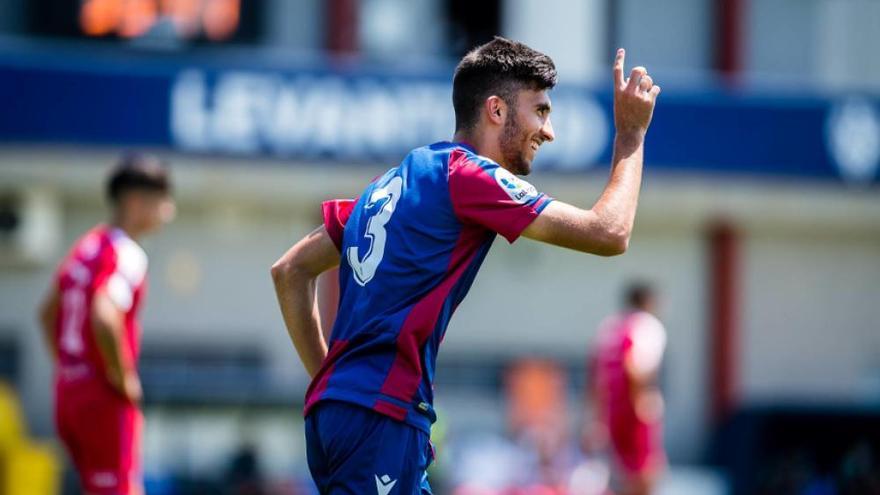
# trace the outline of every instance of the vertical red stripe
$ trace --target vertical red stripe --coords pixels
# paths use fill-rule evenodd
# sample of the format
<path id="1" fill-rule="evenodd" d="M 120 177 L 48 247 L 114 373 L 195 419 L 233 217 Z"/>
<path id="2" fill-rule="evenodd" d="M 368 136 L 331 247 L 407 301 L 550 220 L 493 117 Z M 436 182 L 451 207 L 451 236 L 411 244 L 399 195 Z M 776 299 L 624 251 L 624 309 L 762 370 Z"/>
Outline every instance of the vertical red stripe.
<path id="1" fill-rule="evenodd" d="M 336 340 L 331 346 L 319 372 L 313 379 L 306 393 L 306 402 L 304 410 L 304 415 L 308 415 L 309 411 L 319 399 L 328 386 L 329 380 L 335 367 L 335 361 L 347 346 L 348 341 L 344 340 Z"/>
<path id="2" fill-rule="evenodd" d="M 464 273 L 477 253 L 479 248 L 487 239 L 486 231 L 481 228 L 464 226 L 453 251 L 447 270 L 446 278 L 417 303 L 413 306 L 402 326 L 397 339 L 397 354 L 380 392 L 408 403 L 413 400 L 422 377 L 421 349 L 435 329 L 443 306 L 452 289 Z"/>
<path id="3" fill-rule="evenodd" d="M 358 0 L 329 0 L 325 3 L 326 9 L 325 13 L 327 22 L 327 48 L 331 53 L 340 54 L 352 54 L 357 52 L 359 48 L 358 37 L 358 24 L 359 4 Z"/>
<path id="4" fill-rule="evenodd" d="M 716 0 L 716 56 L 715 65 L 717 70 L 730 81 L 734 82 L 741 71 L 743 62 L 742 57 L 744 39 L 743 34 L 743 22 L 745 11 L 745 4 L 747 0 Z"/>
<path id="5" fill-rule="evenodd" d="M 739 268 L 738 235 L 734 227 L 724 222 L 711 226 L 708 235 L 710 266 L 710 352 L 712 364 L 710 390 L 712 419 L 717 423 L 724 420 L 734 409 L 736 398 L 736 368 L 739 304 L 738 294 L 739 284 L 738 276 Z"/>

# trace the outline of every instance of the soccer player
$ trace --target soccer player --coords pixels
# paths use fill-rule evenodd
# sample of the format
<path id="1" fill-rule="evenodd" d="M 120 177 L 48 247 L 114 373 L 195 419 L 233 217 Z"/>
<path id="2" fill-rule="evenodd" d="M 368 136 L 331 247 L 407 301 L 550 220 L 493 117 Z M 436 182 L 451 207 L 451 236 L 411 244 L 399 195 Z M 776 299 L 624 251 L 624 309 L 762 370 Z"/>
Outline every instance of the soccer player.
<path id="1" fill-rule="evenodd" d="M 435 419 L 432 383 L 437 352 L 452 313 L 465 296 L 497 233 L 511 243 L 521 236 L 605 257 L 623 253 L 628 245 L 640 189 L 644 139 L 660 89 L 642 67 L 633 69 L 628 80 L 624 76 L 624 50 L 618 50 L 613 70 L 616 133 L 610 181 L 593 208 L 585 210 L 550 198 L 516 175 L 526 175 L 541 144 L 554 140 L 549 92 L 556 84 L 556 70 L 551 58 L 520 43 L 498 37 L 468 53 L 457 66 L 452 84 L 456 129 L 452 142 L 439 142 L 413 150 L 399 164 L 369 184 L 357 201 L 331 201 L 323 204 L 324 224 L 291 247 L 271 268 L 284 321 L 297 352 L 312 380 L 305 403 L 307 449 L 310 470 L 322 494 L 352 493 L 384 495 L 430 493 L 425 471 L 433 457 L 428 435 Z M 319 274 L 339 264 L 339 311 L 328 344 L 323 340 L 316 306 L 315 279 Z"/>
<path id="2" fill-rule="evenodd" d="M 78 472 L 83 491 L 90 495 L 123 495 L 143 493 L 139 459 L 142 416 L 139 405 L 142 393 L 137 368 L 141 331 L 138 316 L 146 292 L 147 256 L 136 240 L 174 218 L 175 207 L 170 195 L 171 186 L 167 167 L 156 157 L 132 154 L 123 158 L 110 174 L 106 189 L 112 211 L 109 223 L 96 226 L 83 235 L 64 258 L 39 312 L 42 327 L 55 364 L 55 415 L 57 430 Z"/>
<path id="3" fill-rule="evenodd" d="M 656 317 L 656 298 L 651 288 L 643 284 L 634 284 L 626 293 L 626 307 L 624 311 L 605 320 L 600 327 L 593 358 L 592 400 L 595 413 L 595 422 L 592 431 L 594 444 L 599 447 L 606 443 L 611 449 L 613 481 L 618 485 L 618 495 L 650 495 L 667 463 L 662 443 L 662 422 L 663 400 L 657 382 L 666 342 L 666 333 L 662 324 Z"/>

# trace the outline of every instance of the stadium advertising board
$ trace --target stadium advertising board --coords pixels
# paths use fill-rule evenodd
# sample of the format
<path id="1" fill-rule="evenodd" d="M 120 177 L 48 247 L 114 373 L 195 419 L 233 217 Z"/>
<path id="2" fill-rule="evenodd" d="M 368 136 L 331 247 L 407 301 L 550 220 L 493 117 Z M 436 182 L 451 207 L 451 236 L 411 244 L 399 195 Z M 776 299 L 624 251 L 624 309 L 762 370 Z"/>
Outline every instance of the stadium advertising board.
<path id="1" fill-rule="evenodd" d="M 329 70 L 323 66 L 297 69 L 269 67 L 221 68 L 165 61 L 138 65 L 93 65 L 69 59 L 36 65 L 18 57 L 0 57 L 0 89 L 6 97 L 7 108 L 0 116 L 0 139 L 7 142 L 99 144 L 166 147 L 196 153 L 269 156 L 334 163 L 394 162 L 414 147 L 450 137 L 453 129 L 450 82 L 446 74 L 401 75 Z M 652 171 L 738 174 L 829 179 L 854 183 L 876 183 L 880 164 L 880 98 L 846 95 L 742 94 L 718 90 L 684 91 L 665 87 L 648 140 L 647 159 Z M 610 93 L 562 85 L 553 92 L 553 122 L 558 140 L 541 151 L 535 168 L 565 172 L 580 172 L 598 168 L 609 161 L 613 133 Z"/>

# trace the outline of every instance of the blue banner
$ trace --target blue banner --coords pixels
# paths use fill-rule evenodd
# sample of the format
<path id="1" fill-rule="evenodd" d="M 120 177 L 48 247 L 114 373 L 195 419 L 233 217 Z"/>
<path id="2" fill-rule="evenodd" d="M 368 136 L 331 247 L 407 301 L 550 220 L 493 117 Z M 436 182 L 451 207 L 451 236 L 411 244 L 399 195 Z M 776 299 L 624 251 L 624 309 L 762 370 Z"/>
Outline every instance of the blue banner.
<path id="1" fill-rule="evenodd" d="M 415 75 L 347 70 L 334 71 L 326 67 L 280 68 L 267 64 L 235 67 L 171 59 L 116 63 L 54 58 L 49 61 L 0 53 L 0 89 L 5 109 L 0 115 L 0 140 L 7 142 L 105 144 L 127 146 L 158 146 L 196 153 L 273 156 L 347 163 L 386 161 L 392 165 L 413 147 L 451 137 L 454 123 L 451 102 L 451 72 Z M 684 92 L 664 87 L 648 138 L 646 158 L 651 170 L 831 179 L 857 183 L 877 183 L 880 160 L 880 99 L 855 95 L 828 97 L 729 93 L 722 91 Z M 610 93 L 562 85 L 551 93 L 557 141 L 542 148 L 535 168 L 575 173 L 606 166 L 610 159 L 613 128 Z"/>

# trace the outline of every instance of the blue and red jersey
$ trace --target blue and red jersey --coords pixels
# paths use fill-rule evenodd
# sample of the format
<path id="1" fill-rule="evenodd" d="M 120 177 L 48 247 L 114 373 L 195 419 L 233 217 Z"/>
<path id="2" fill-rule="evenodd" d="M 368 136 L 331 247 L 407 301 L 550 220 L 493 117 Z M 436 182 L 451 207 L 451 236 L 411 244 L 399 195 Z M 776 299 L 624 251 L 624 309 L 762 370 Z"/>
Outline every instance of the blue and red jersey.
<path id="1" fill-rule="evenodd" d="M 324 225 L 341 254 L 339 275 L 340 295 L 338 315 L 330 338 L 328 355 L 307 391 L 305 415 L 321 400 L 337 400 L 361 405 L 428 432 L 434 420 L 432 385 L 437 353 L 451 316 L 468 291 L 497 233 L 512 243 L 553 199 L 462 143 L 441 142 L 413 150 L 400 164 L 372 182 L 356 201 L 339 200 L 323 203 Z"/>

